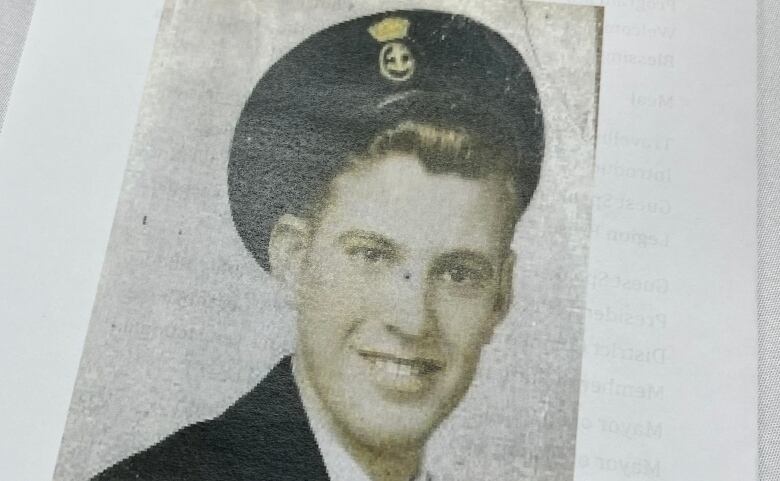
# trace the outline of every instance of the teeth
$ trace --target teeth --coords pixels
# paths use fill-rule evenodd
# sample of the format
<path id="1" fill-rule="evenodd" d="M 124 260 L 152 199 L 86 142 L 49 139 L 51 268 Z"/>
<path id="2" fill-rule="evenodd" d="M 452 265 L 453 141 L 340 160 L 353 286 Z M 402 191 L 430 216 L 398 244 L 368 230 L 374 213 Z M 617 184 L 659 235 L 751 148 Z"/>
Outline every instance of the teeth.
<path id="1" fill-rule="evenodd" d="M 376 359 L 372 362 L 376 368 L 385 372 L 386 373 L 396 377 L 407 376 L 420 376 L 420 368 L 416 366 L 400 363 L 391 360 L 383 359 Z"/>

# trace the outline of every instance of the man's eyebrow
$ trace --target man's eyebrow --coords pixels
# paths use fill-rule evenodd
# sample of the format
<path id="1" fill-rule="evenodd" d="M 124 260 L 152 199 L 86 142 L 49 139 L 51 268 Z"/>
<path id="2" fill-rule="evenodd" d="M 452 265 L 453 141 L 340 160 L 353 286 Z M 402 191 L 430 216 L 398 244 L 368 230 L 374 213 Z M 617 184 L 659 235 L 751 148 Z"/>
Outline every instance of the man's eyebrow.
<path id="1" fill-rule="evenodd" d="M 343 233 L 338 236 L 338 242 L 343 244 L 344 243 L 351 240 L 364 240 L 373 242 L 380 245 L 382 247 L 389 249 L 398 249 L 398 245 L 396 243 L 384 236 L 375 232 L 367 231 L 358 229 L 354 229 Z"/>
<path id="2" fill-rule="evenodd" d="M 491 277 L 493 274 L 494 268 L 487 256 L 479 252 L 469 249 L 458 249 L 441 255 L 436 262 L 436 266 L 440 267 L 444 267 L 454 262 L 467 262 L 472 264 L 483 272 L 487 277 Z"/>

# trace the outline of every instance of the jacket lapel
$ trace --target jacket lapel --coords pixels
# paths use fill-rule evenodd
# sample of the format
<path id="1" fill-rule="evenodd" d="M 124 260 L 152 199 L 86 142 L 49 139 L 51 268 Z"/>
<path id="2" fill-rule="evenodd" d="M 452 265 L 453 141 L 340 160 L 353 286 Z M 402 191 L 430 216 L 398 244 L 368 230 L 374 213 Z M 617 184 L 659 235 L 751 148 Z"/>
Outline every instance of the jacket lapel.
<path id="1" fill-rule="evenodd" d="M 238 465 L 246 467 L 245 478 L 263 480 L 329 481 L 328 475 L 293 377 L 291 357 L 286 355 L 277 365 L 254 389 L 240 399 L 220 417 L 214 420 L 225 430 L 225 439 L 230 441 L 234 455 L 245 457 Z"/>

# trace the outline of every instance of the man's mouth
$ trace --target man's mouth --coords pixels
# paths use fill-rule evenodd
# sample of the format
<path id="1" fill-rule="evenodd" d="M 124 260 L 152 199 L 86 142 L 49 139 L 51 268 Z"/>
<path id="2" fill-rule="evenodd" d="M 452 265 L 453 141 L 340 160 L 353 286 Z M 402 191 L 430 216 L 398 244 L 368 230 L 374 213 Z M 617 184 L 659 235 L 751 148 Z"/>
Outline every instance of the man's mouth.
<path id="1" fill-rule="evenodd" d="M 444 363 L 433 358 L 421 357 L 401 357 L 390 354 L 373 351 L 359 350 L 360 356 L 370 362 L 375 369 L 393 376 L 421 376 L 431 374 L 439 371 L 444 367 Z"/>

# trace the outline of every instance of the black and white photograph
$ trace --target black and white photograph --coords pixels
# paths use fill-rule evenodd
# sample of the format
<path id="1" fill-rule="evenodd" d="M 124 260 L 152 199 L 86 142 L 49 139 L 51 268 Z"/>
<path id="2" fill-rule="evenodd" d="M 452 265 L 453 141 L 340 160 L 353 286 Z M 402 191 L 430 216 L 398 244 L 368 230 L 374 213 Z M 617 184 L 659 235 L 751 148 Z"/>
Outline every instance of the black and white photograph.
<path id="1" fill-rule="evenodd" d="M 489 2 L 432 1 L 168 0 L 163 11 L 53 479 L 108 481 L 326 480 L 357 481 L 528 480 L 572 481 L 574 475 L 600 79 L 603 8 L 590 6 L 500 0 Z"/>

